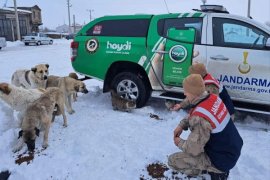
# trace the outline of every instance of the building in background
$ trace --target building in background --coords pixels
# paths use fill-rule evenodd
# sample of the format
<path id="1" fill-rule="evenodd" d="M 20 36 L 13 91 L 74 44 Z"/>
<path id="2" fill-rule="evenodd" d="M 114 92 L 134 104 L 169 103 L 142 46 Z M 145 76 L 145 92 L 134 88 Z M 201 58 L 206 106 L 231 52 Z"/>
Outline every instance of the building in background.
<path id="1" fill-rule="evenodd" d="M 31 11 L 32 15 L 31 13 L 30 24 L 31 28 L 31 32 L 38 32 L 39 30 L 39 26 L 43 24 L 42 22 L 41 9 L 36 5 L 32 7 L 18 7 L 18 9 L 23 10 Z"/>
<path id="2" fill-rule="evenodd" d="M 83 26 L 79 24 L 76 23 L 75 27 L 74 29 L 74 25 L 71 25 L 70 29 L 69 31 L 69 26 L 65 24 L 64 24 L 60 26 L 56 27 L 56 32 L 61 33 L 70 33 L 68 32 L 73 33 L 77 33 Z"/>
<path id="3" fill-rule="evenodd" d="M 19 7 L 17 8 L 19 20 L 20 32 L 21 36 L 23 36 L 31 32 L 38 32 L 39 30 L 39 26 L 42 25 L 41 9 L 36 5 L 32 7 Z M 1 37 L 5 37 L 7 41 L 13 41 L 17 40 L 16 24 L 14 8 L 10 7 L 9 8 L 5 7 L 1 8 L 0 9 L 0 35 Z"/>
<path id="4" fill-rule="evenodd" d="M 63 25 L 56 27 L 56 32 L 61 33 L 69 33 L 69 26 L 67 24 L 63 24 Z"/>

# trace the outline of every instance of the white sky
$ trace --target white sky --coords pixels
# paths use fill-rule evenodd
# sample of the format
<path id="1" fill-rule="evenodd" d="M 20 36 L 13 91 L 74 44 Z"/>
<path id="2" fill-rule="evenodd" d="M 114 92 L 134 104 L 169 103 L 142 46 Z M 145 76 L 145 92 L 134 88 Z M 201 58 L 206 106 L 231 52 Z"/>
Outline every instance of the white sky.
<path id="1" fill-rule="evenodd" d="M 70 8 L 71 14 L 71 22 L 73 22 L 73 13 L 76 17 L 76 22 L 80 24 L 89 23 L 90 15 L 88 9 L 93 9 L 92 17 L 95 18 L 105 15 L 127 14 L 144 13 L 150 14 L 167 13 L 167 10 L 165 5 L 164 0 L 70 0 L 72 7 Z M 68 24 L 68 19 L 67 0 L 17 0 L 17 6 L 31 6 L 38 5 L 42 10 L 42 18 L 44 27 L 54 28 L 65 23 Z M 251 0 L 251 16 L 256 20 L 263 23 L 270 20 L 270 0 Z M 248 0 L 207 0 L 207 4 L 215 4 L 224 5 L 231 14 L 235 14 L 245 16 L 247 15 L 247 4 Z M 201 4 L 201 0 L 166 0 L 168 7 L 170 12 L 190 12 L 194 8 L 198 9 Z M 13 6 L 13 0 L 8 0 L 8 6 Z M 0 7 L 3 5 L 6 0 L 0 0 Z"/>

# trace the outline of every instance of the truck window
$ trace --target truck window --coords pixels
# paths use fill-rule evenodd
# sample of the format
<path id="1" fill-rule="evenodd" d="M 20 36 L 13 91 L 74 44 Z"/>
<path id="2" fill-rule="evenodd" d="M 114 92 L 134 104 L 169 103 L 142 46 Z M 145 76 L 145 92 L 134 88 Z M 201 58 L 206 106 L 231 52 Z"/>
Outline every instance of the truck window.
<path id="1" fill-rule="evenodd" d="M 195 42 L 195 44 L 201 44 L 201 36 L 202 30 L 203 18 L 173 18 L 171 19 L 162 19 L 158 21 L 158 34 L 161 36 L 166 37 L 168 29 L 173 28 L 179 29 L 183 28 L 187 28 L 192 27 L 196 29 Z"/>
<path id="2" fill-rule="evenodd" d="M 149 25 L 150 21 L 149 19 L 126 19 L 122 20 L 108 20 L 102 21 L 98 23 L 92 27 L 86 32 L 87 36 L 108 36 L 127 37 L 146 37 L 147 35 Z"/>
<path id="3" fill-rule="evenodd" d="M 269 36 L 263 31 L 249 24 L 239 21 L 230 19 L 220 18 L 213 18 L 213 32 L 221 32 L 219 33 L 213 33 L 213 40 L 214 46 L 234 47 L 237 48 L 245 48 L 250 49 L 248 48 L 257 49 L 265 49 L 265 45 L 266 41 Z"/>

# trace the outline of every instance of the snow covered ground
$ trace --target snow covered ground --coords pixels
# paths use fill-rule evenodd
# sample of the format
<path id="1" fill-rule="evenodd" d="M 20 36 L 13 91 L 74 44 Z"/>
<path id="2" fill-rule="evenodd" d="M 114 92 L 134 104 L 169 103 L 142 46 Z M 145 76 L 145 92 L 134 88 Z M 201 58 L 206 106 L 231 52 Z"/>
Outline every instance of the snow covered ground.
<path id="1" fill-rule="evenodd" d="M 13 112 L 4 102 L 0 101 L 0 171 L 7 170 L 11 172 L 10 180 L 28 180 L 32 179 L 45 180 L 49 179 L 58 180 L 72 180 L 76 179 L 81 180 L 87 179 L 100 180 L 136 180 L 143 176 L 150 179 L 145 166 L 155 162 L 167 163 L 167 158 L 170 154 L 179 150 L 174 146 L 173 139 L 173 131 L 179 120 L 185 116 L 185 112 L 170 112 L 166 110 L 162 100 L 155 99 L 151 99 L 145 107 L 140 109 L 136 109 L 130 113 L 121 112 L 112 110 L 110 99 L 110 94 L 102 94 L 102 83 L 95 80 L 85 80 L 89 93 L 87 94 L 79 94 L 78 101 L 74 103 L 75 114 L 71 115 L 67 114 L 68 122 L 68 127 L 64 129 L 62 117 L 57 117 L 51 128 L 49 136 L 49 147 L 43 151 L 41 147 L 42 139 L 42 133 L 36 142 L 36 151 L 33 160 L 28 163 L 16 164 L 15 161 L 19 155 L 26 152 L 26 146 L 19 153 L 13 153 L 12 149 L 17 140 L 19 130 L 17 116 L 17 112 Z M 10 82 L 11 76 L 14 71 L 18 69 L 29 69 L 35 65 L 41 63 L 47 63 L 50 65 L 49 70 L 51 75 L 65 76 L 73 71 L 70 61 L 70 41 L 64 40 L 56 40 L 53 45 L 33 46 L 25 46 L 19 42 L 12 43 L 8 42 L 8 46 L 0 52 L 0 82 Z M 268 130 L 261 130 L 256 122 L 251 128 L 242 127 L 245 126 L 238 123 L 237 126 L 244 141 L 243 151 L 237 164 L 231 171 L 229 178 L 231 180 L 270 180 L 270 138 L 269 125 L 263 126 Z M 151 113 L 159 116 L 163 120 L 157 120 L 150 117 Z M 182 137 L 187 137 L 189 132 L 185 132 Z M 252 120 L 253 118 L 247 117 Z"/>

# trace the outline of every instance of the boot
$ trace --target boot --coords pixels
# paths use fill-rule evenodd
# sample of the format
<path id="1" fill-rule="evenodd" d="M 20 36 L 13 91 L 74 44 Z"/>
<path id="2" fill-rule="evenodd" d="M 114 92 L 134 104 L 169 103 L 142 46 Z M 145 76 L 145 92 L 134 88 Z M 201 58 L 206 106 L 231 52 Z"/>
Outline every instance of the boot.
<path id="1" fill-rule="evenodd" d="M 227 180 L 229 175 L 229 171 L 228 173 L 220 173 L 208 172 L 211 177 L 211 180 Z"/>

